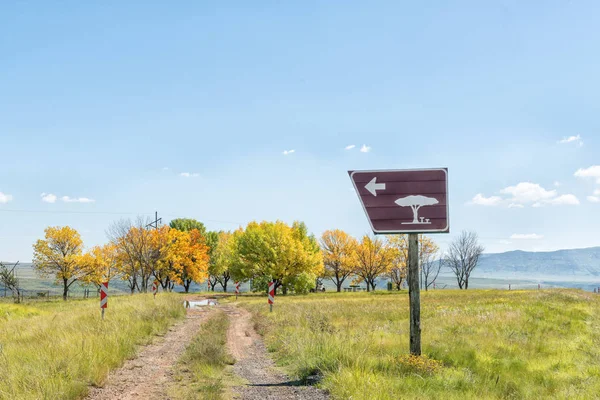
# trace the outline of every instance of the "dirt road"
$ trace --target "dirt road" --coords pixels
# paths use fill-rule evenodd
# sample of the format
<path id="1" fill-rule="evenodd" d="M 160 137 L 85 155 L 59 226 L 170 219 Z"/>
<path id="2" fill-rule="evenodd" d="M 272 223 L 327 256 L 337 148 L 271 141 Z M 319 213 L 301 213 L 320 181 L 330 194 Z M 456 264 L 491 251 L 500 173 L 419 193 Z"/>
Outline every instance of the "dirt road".
<path id="1" fill-rule="evenodd" d="M 326 392 L 310 386 L 303 386 L 298 382 L 291 381 L 288 377 L 275 369 L 273 362 L 269 356 L 261 337 L 254 331 L 250 313 L 240 307 L 228 306 L 222 308 L 230 316 L 230 326 L 227 336 L 228 349 L 230 353 L 236 360 L 233 370 L 235 374 L 247 381 L 248 384 L 232 387 L 233 399 L 255 400 L 324 400 L 329 398 Z"/>
<path id="2" fill-rule="evenodd" d="M 285 375 L 275 369 L 273 362 L 269 356 L 262 339 L 254 330 L 249 312 L 238 306 L 213 306 L 188 309 L 186 319 L 170 328 L 164 337 L 154 343 L 143 348 L 136 358 L 128 361 L 120 368 L 110 373 L 105 385 L 100 388 L 91 388 L 86 400 L 133 400 L 137 399 L 152 400 L 160 400 L 169 399 L 167 391 L 173 379 L 173 369 L 186 347 L 197 334 L 202 323 L 213 310 L 219 308 L 228 314 L 231 323 L 227 333 L 228 352 L 237 360 L 232 372 L 246 383 L 230 388 L 234 399 L 247 400 L 324 400 L 330 398 L 324 391 L 292 381 Z"/>
<path id="3" fill-rule="evenodd" d="M 87 400 L 131 400 L 135 399 L 154 400 L 169 398 L 165 390 L 170 386 L 166 383 L 172 381 L 173 367 L 184 351 L 186 347 L 197 333 L 202 322 L 214 307 L 188 308 L 186 319 L 170 328 L 163 338 L 150 345 L 144 347 L 136 358 L 126 362 L 123 367 L 110 373 L 105 385 L 101 388 L 91 388 Z"/>

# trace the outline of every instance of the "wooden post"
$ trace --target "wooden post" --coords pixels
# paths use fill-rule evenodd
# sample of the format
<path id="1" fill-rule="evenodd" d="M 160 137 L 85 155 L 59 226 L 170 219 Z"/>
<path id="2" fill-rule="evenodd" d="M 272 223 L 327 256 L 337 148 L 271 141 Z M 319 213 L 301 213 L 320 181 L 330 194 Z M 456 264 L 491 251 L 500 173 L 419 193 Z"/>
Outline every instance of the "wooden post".
<path id="1" fill-rule="evenodd" d="M 410 353 L 413 355 L 421 355 L 421 337 L 420 314 L 420 292 L 419 279 L 418 234 L 414 233 L 408 234 L 408 280 L 409 292 L 410 314 Z"/>

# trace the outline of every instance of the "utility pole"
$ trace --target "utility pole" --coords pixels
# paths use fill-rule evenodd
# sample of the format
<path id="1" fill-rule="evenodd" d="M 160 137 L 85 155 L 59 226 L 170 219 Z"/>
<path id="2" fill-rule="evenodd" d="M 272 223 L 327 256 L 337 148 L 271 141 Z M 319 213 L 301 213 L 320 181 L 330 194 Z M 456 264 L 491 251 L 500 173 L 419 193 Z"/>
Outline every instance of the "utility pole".
<path id="1" fill-rule="evenodd" d="M 162 223 L 162 218 L 158 218 L 158 214 L 156 210 L 155 215 L 155 220 L 149 223 L 146 227 L 152 227 L 156 229 L 158 229 L 159 225 L 159 223 Z"/>

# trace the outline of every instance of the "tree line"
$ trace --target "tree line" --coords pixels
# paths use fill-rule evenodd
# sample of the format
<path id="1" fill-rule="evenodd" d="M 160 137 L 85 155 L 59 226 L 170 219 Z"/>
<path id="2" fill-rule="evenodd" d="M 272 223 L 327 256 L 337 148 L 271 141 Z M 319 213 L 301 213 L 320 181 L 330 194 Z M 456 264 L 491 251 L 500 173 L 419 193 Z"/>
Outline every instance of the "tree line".
<path id="1" fill-rule="evenodd" d="M 70 288 L 76 283 L 97 285 L 115 279 L 124 280 L 131 292 L 147 292 L 153 281 L 158 281 L 163 290 L 172 291 L 178 284 L 187 293 L 193 283 L 206 283 L 213 291 L 218 284 L 226 292 L 230 281 L 250 282 L 252 291 L 265 291 L 270 281 L 275 282 L 275 290 L 284 293 L 305 293 L 320 286 L 324 279 L 330 279 L 340 292 L 345 282 L 365 283 L 368 291 L 375 290 L 377 278 L 387 277 L 398 291 L 407 276 L 408 248 L 406 234 L 380 237 L 365 235 L 359 240 L 341 230 L 328 230 L 318 239 L 310 233 L 304 223 L 296 221 L 290 225 L 280 221 L 251 222 L 246 227 L 231 231 L 208 231 L 202 222 L 192 219 L 182 218 L 172 220 L 169 225 L 150 227 L 146 219 L 139 217 L 135 220 L 120 220 L 112 223 L 107 231 L 108 243 L 85 250 L 80 234 L 71 227 L 47 227 L 45 236 L 34 244 L 33 266 L 41 276 L 54 278 L 63 288 L 63 298 L 67 299 Z M 444 265 L 455 271 L 460 289 L 467 289 L 469 276 L 483 250 L 478 244 L 476 234 L 464 232 L 452 244 L 445 255 L 440 254 L 438 245 L 430 238 L 420 234 L 419 247 L 419 262 L 422 286 L 426 290 L 434 283 Z"/>

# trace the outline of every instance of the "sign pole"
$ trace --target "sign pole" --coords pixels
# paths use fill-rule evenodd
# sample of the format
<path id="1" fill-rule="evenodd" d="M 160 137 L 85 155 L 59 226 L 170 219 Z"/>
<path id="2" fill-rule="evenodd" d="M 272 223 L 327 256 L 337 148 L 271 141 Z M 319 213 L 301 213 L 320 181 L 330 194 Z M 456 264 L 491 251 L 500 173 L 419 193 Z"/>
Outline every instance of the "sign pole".
<path id="1" fill-rule="evenodd" d="M 410 233 L 408 236 L 408 274 L 410 313 L 410 353 L 417 356 L 421 355 L 421 337 L 420 314 L 420 293 L 419 278 L 418 233 Z"/>
<path id="2" fill-rule="evenodd" d="M 410 353 L 417 356 L 421 355 L 420 295 L 419 258 L 419 241 L 418 234 L 449 233 L 448 168 L 431 168 L 429 169 L 392 170 L 370 170 L 348 171 L 358 197 L 374 234 L 408 234 L 408 277 L 410 316 Z"/>
<path id="3" fill-rule="evenodd" d="M 102 319 L 104 319 L 105 309 L 107 308 L 108 296 L 108 288 L 109 282 L 103 282 L 100 287 L 101 291 L 100 292 L 100 299 L 101 315 Z"/>
<path id="4" fill-rule="evenodd" d="M 157 292 L 158 292 L 158 281 L 154 279 L 152 287 L 153 296 L 154 300 L 155 300 Z"/>
<path id="5" fill-rule="evenodd" d="M 270 281 L 268 287 L 268 300 L 270 311 L 271 313 L 273 309 L 274 298 L 275 296 L 275 283 L 272 281 Z"/>

